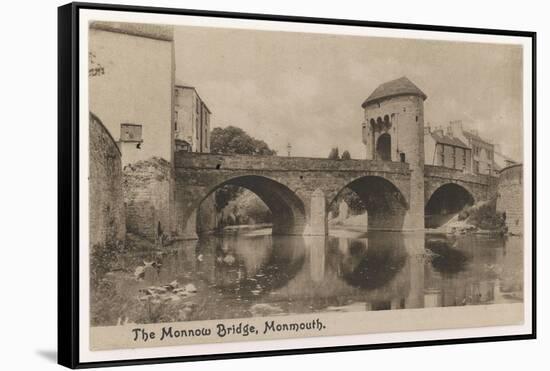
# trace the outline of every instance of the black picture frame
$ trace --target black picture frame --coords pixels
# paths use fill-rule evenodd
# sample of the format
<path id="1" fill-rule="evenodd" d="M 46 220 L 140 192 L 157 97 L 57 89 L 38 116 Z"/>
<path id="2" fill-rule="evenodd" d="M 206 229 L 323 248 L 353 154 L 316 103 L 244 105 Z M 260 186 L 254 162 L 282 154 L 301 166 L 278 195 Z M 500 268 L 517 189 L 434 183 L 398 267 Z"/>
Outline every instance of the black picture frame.
<path id="1" fill-rule="evenodd" d="M 457 27 L 335 19 L 214 11 L 87 3 L 72 3 L 58 7 L 58 363 L 71 368 L 81 368 L 161 363 L 286 355 L 393 348 L 536 339 L 537 302 L 536 289 L 536 115 L 537 110 L 536 63 L 536 32 L 524 31 Z M 532 176 L 532 275 L 532 332 L 528 334 L 419 341 L 410 342 L 328 347 L 324 348 L 296 349 L 190 356 L 143 359 L 131 359 L 96 362 L 82 362 L 79 358 L 79 229 L 79 123 L 79 13 L 81 9 L 201 16 L 272 21 L 308 23 L 442 32 L 526 37 L 532 39 L 532 131 L 533 135 L 532 156 L 533 171 Z"/>

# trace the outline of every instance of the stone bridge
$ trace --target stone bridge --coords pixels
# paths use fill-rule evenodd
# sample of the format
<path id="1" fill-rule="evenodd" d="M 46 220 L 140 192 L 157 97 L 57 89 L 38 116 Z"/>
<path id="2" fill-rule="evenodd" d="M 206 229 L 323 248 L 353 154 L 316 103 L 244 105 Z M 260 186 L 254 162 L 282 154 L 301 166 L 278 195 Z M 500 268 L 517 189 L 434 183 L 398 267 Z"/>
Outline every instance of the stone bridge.
<path id="1" fill-rule="evenodd" d="M 258 196 L 273 213 L 273 234 L 302 234 L 323 235 L 327 233 L 327 215 L 330 205 L 347 186 L 360 197 L 367 209 L 369 230 L 418 230 L 419 219 L 424 220 L 424 207 L 410 207 L 411 189 L 418 190 L 411 185 L 411 172 L 407 163 L 369 160 L 333 160 L 317 158 L 235 155 L 223 155 L 177 152 L 174 159 L 175 187 L 174 195 L 177 229 L 178 234 L 184 235 L 194 223 L 196 212 L 205 198 L 224 185 L 233 185 L 247 188 Z M 487 178 L 435 167 L 426 166 L 424 193 L 425 201 L 438 194 L 442 188 L 446 197 L 456 191 L 470 202 L 487 198 L 489 182 Z"/>
<path id="2" fill-rule="evenodd" d="M 487 175 L 473 174 L 454 169 L 437 166 L 430 166 L 426 165 L 424 168 L 424 201 L 425 207 L 424 211 L 425 223 L 425 227 L 430 228 L 437 227 L 443 224 L 466 206 L 477 202 L 490 199 L 492 195 L 495 195 L 497 178 Z"/>

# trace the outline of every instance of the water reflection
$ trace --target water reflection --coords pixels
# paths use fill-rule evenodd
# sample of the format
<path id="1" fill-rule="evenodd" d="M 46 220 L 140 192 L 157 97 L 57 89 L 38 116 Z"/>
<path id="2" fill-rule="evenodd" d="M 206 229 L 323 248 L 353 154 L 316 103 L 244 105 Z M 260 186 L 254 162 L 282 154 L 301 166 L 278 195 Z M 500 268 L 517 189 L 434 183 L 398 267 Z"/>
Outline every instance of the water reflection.
<path id="1" fill-rule="evenodd" d="M 338 239 L 332 237 L 329 241 L 329 245 L 333 247 L 329 252 L 330 259 L 334 267 L 345 282 L 354 287 L 358 287 L 367 290 L 372 290 L 384 287 L 392 281 L 404 267 L 407 259 L 407 253 L 404 247 L 402 235 L 396 234 L 388 234 L 387 238 L 381 238 L 371 234 L 371 241 L 375 240 L 378 242 L 368 247 L 368 238 L 354 239 L 350 240 L 342 238 Z M 335 244 L 339 248 L 334 248 Z"/>
<path id="2" fill-rule="evenodd" d="M 449 240 L 443 238 L 430 241 L 425 245 L 431 259 L 431 265 L 436 271 L 446 276 L 451 276 L 457 274 L 466 270 L 466 266 L 471 257 L 468 256 L 464 251 L 457 249 L 457 241 L 451 244 Z"/>
<path id="3" fill-rule="evenodd" d="M 247 299 L 264 295 L 286 285 L 303 268 L 305 260 L 305 244 L 302 237 L 275 237 L 270 235 L 264 236 L 242 237 L 234 235 L 222 238 L 210 237 L 201 241 L 197 249 L 197 254 L 211 254 L 215 255 L 214 272 L 214 282 L 216 287 L 228 294 L 234 294 L 241 298 Z"/>
<path id="4" fill-rule="evenodd" d="M 192 284 L 196 289 L 196 294 L 170 304 L 177 313 L 181 313 L 181 306 L 185 306 L 185 315 L 177 320 L 198 320 L 318 312 L 380 310 L 515 302 L 523 300 L 522 241 L 516 237 L 506 239 L 488 236 L 426 237 L 422 234 L 370 233 L 343 237 L 327 237 L 273 236 L 269 234 L 214 236 L 203 238 L 195 242 L 182 242 L 173 250 L 152 254 L 127 256 L 128 265 L 154 261 L 156 268 L 137 281 L 132 277 L 118 277 L 117 288 L 130 305 L 139 296 L 139 291 L 152 285 L 160 285 L 177 280 L 180 285 Z"/>

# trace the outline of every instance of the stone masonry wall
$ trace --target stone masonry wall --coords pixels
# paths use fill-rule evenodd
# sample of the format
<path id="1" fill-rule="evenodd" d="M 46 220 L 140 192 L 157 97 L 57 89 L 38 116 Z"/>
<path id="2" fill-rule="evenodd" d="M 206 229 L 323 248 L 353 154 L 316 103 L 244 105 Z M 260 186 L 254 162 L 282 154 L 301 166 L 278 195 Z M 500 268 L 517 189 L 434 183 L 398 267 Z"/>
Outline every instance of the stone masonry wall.
<path id="1" fill-rule="evenodd" d="M 163 233 L 167 235 L 172 234 L 173 226 L 171 215 L 171 184 L 172 180 L 170 175 L 171 167 L 169 162 L 160 158 L 154 157 L 148 160 L 139 161 L 133 164 L 126 165 L 123 170 L 124 176 L 124 198 L 126 206 L 126 227 L 128 232 L 144 237 L 152 241 L 156 240 L 159 221 Z"/>
<path id="2" fill-rule="evenodd" d="M 211 232 L 215 230 L 217 226 L 218 220 L 217 214 L 215 206 L 215 199 L 213 194 L 208 197 L 202 202 L 198 211 L 196 229 L 197 227 L 197 233 L 202 234 Z"/>
<path id="3" fill-rule="evenodd" d="M 506 224 L 510 233 L 515 234 L 523 234 L 523 166 L 520 164 L 510 166 L 501 170 L 497 187 L 498 191 L 497 200 L 497 211 L 506 213 Z"/>
<path id="4" fill-rule="evenodd" d="M 113 245 L 125 239 L 125 213 L 122 184 L 121 154 L 114 140 L 98 118 L 90 113 L 89 128 L 89 186 L 90 244 L 92 248 L 99 246 Z"/>

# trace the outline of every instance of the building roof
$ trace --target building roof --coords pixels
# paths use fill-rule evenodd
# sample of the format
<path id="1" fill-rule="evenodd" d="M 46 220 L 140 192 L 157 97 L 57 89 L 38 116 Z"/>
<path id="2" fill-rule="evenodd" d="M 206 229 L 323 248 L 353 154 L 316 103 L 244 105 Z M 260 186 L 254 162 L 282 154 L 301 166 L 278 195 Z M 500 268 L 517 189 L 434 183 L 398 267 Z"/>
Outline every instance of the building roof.
<path id="1" fill-rule="evenodd" d="M 182 80 L 178 78 L 176 78 L 175 81 L 175 86 L 183 88 L 186 88 L 195 89 L 194 87 L 188 84 Z"/>
<path id="2" fill-rule="evenodd" d="M 471 140 L 479 141 L 490 145 L 494 145 L 491 142 L 481 137 L 477 134 L 470 131 L 464 130 L 463 133 L 466 138 L 470 140 Z"/>
<path id="3" fill-rule="evenodd" d="M 469 146 L 456 137 L 452 137 L 448 135 L 443 134 L 441 131 L 435 131 L 430 133 L 432 137 L 436 142 L 436 143 L 448 145 L 467 149 L 470 149 Z"/>
<path id="4" fill-rule="evenodd" d="M 117 22 L 97 21 L 92 21 L 89 26 L 92 29 L 118 33 L 164 41 L 174 41 L 173 30 L 171 26 L 153 24 L 139 23 Z"/>
<path id="5" fill-rule="evenodd" d="M 405 76 L 400 78 L 386 82 L 378 86 L 363 103 L 362 106 L 364 109 L 368 104 L 376 102 L 382 99 L 396 96 L 405 95 L 415 95 L 420 97 L 424 100 L 427 99 L 427 95 L 423 92 L 413 83 Z"/>
<path id="6" fill-rule="evenodd" d="M 187 84 L 181 80 L 177 78 L 176 77 L 175 83 L 175 87 L 185 89 L 189 89 L 194 90 L 196 95 L 198 96 L 200 100 L 203 104 L 206 109 L 210 114 L 212 113 L 204 101 L 199 94 L 197 89 L 194 87 Z"/>
<path id="7" fill-rule="evenodd" d="M 505 161 L 510 163 L 513 164 L 517 164 L 518 162 L 510 157 L 501 153 L 502 152 L 494 151 L 495 158 L 500 157 Z M 496 165 L 496 160 L 495 163 Z"/>

